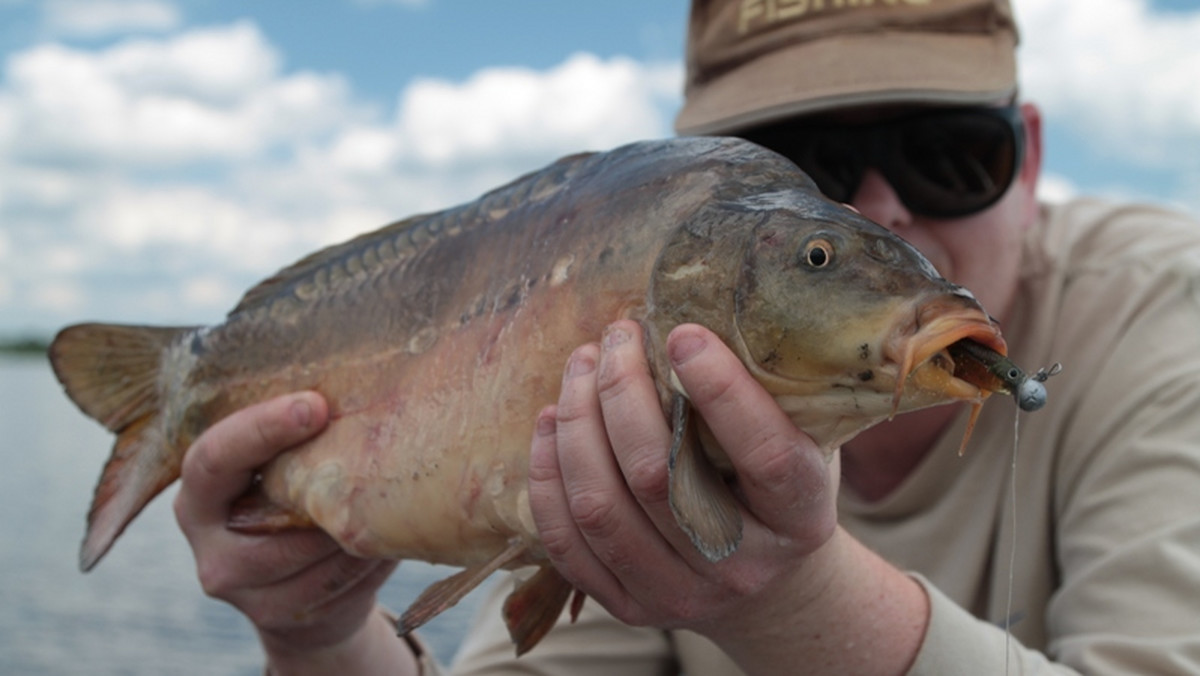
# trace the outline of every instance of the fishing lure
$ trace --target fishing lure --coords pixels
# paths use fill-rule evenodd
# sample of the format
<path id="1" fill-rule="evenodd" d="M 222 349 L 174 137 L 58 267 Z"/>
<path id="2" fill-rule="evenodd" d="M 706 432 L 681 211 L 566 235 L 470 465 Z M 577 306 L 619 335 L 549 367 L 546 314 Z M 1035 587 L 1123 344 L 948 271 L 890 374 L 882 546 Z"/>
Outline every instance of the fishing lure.
<path id="1" fill-rule="evenodd" d="M 1047 400 L 1047 392 L 1044 384 L 1047 379 L 1061 372 L 1062 368 L 1061 363 L 1055 363 L 1048 369 L 1042 368 L 1032 375 L 1027 374 L 1008 358 L 974 341 L 962 340 L 949 347 L 950 351 L 957 361 L 961 361 L 960 357 L 965 356 L 971 361 L 984 367 L 994 377 L 1005 385 L 995 391 L 1012 394 L 1019 408 L 1025 411 L 1036 411 L 1043 407 Z"/>

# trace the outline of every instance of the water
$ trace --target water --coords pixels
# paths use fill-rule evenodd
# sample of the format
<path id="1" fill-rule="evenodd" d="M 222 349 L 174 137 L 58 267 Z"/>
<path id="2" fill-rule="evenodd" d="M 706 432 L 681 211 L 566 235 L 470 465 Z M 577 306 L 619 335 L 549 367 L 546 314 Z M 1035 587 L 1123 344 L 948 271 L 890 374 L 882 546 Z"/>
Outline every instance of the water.
<path id="1" fill-rule="evenodd" d="M 111 434 L 82 415 L 64 396 L 44 359 L 0 357 L 0 674 L 66 674 L 117 675 L 162 674 L 262 674 L 262 656 L 251 625 L 230 606 L 204 596 L 196 580 L 190 548 L 175 524 L 171 508 L 173 489 L 160 496 L 139 516 L 94 571 L 82 575 L 77 568 L 77 554 L 93 489 L 112 442 Z M 453 573 L 454 569 L 405 561 L 380 593 L 381 602 L 399 612 L 429 583 Z M 477 592 L 434 620 L 420 632 L 441 660 L 450 660 L 481 594 Z"/>

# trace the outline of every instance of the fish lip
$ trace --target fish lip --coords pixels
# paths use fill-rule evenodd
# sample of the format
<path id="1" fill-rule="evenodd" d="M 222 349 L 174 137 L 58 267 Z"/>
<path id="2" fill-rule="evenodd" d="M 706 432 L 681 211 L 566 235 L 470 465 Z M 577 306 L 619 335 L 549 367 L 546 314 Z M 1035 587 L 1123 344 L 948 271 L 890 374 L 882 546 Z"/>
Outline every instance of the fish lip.
<path id="1" fill-rule="evenodd" d="M 892 404 L 892 415 L 898 412 L 905 386 L 912 375 L 928 362 L 933 361 L 937 367 L 947 371 L 952 377 L 939 385 L 939 392 L 953 399 L 980 402 L 987 398 L 993 390 L 988 382 L 970 377 L 973 372 L 960 369 L 948 351 L 949 346 L 963 340 L 972 340 L 1002 355 L 1007 355 L 1007 346 L 995 322 L 976 305 L 963 304 L 961 296 L 955 296 L 947 302 L 940 299 L 920 305 L 914 315 L 911 333 L 904 331 L 903 336 L 888 342 L 886 349 L 895 363 L 899 364 Z"/>

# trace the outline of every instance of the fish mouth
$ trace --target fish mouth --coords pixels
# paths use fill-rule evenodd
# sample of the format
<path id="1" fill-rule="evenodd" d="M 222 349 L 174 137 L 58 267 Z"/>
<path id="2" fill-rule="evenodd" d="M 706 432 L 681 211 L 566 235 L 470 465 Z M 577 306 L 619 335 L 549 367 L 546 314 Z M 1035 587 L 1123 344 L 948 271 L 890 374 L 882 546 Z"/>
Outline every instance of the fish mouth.
<path id="1" fill-rule="evenodd" d="M 993 392 L 1004 391 L 1004 383 L 990 373 L 984 363 L 970 357 L 977 354 L 1007 355 L 1007 346 L 995 322 L 977 307 L 964 306 L 957 302 L 948 303 L 935 302 L 926 304 L 918 310 L 915 320 L 917 329 L 892 350 L 899 366 L 892 405 L 892 417 L 899 411 L 905 393 L 925 395 L 944 400 L 971 401 L 978 406 Z M 975 350 L 956 349 L 965 342 L 975 343 Z"/>
<path id="2" fill-rule="evenodd" d="M 988 367 L 1007 355 L 1007 346 L 995 322 L 975 304 L 968 305 L 956 295 L 921 306 L 914 316 L 916 331 L 896 345 L 899 365 L 890 418 L 898 413 L 906 395 L 919 407 L 955 401 L 970 402 L 971 410 L 958 453 L 963 454 L 981 412 L 984 400 L 994 392 L 1008 392 L 1006 383 L 992 373 Z"/>

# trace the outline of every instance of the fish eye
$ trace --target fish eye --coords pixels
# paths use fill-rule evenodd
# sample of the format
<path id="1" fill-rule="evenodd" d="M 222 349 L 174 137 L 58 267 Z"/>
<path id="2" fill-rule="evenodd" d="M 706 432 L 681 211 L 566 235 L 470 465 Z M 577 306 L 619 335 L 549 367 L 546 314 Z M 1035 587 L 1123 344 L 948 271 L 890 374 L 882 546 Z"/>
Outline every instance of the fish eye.
<path id="1" fill-rule="evenodd" d="M 833 246 L 828 240 L 821 238 L 810 240 L 805 246 L 803 257 L 803 261 L 810 267 L 819 269 L 828 266 L 833 258 Z"/>

